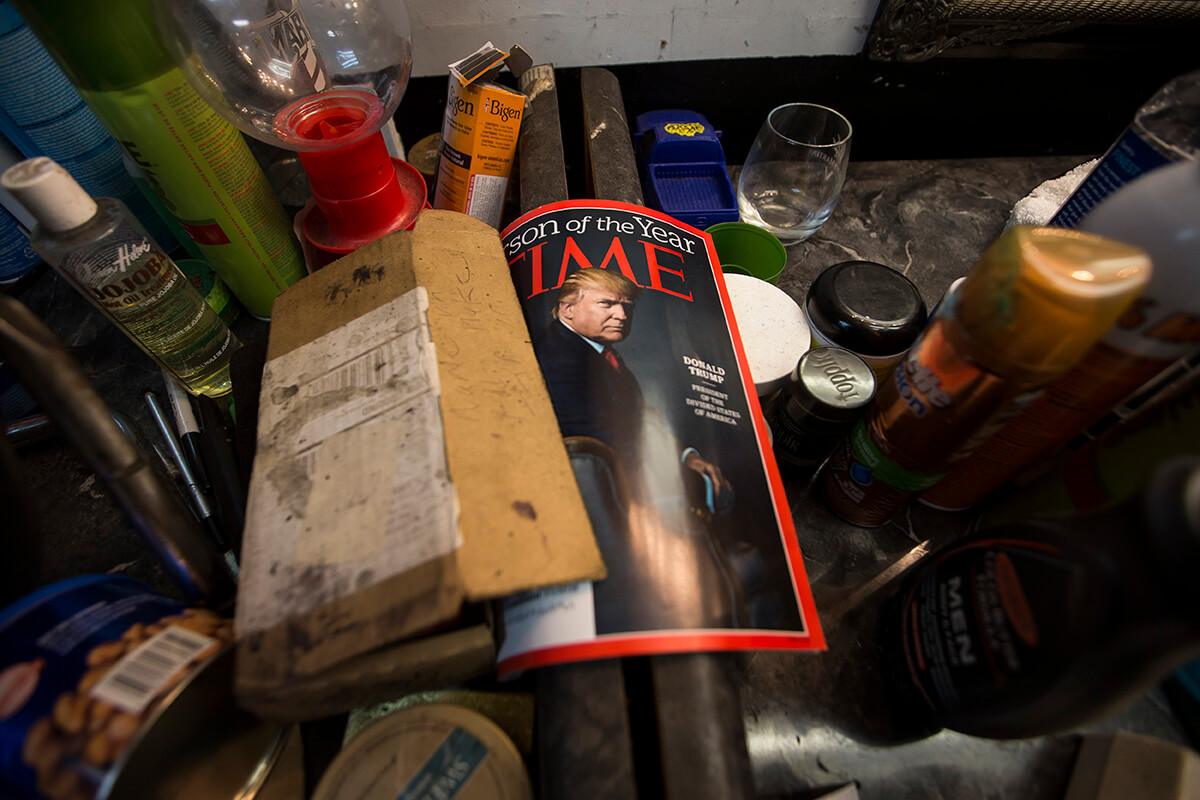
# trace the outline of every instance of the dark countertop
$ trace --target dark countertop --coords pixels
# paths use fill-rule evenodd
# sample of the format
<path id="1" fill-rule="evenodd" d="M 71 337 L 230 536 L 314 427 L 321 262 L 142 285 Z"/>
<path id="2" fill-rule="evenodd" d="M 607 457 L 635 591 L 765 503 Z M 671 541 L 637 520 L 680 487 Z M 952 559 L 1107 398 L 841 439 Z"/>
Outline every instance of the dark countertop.
<path id="1" fill-rule="evenodd" d="M 122 574 L 145 582 L 164 595 L 179 596 L 176 589 L 105 488 L 70 445 L 56 434 L 46 440 L 25 444 L 16 449 L 26 487 L 36 500 L 39 514 L 40 563 L 28 572 L 36 587 L 78 575 L 103 572 Z M 42 264 L 18 283 L 1 288 L 31 309 L 64 344 L 113 411 L 129 417 L 145 440 L 140 447 L 143 457 L 169 486 L 171 479 L 150 446 L 162 441 L 142 395 L 153 390 L 169 414 L 162 375 L 157 365 L 99 313 L 57 273 Z M 268 326 L 243 312 L 232 327 L 244 343 L 264 339 Z"/>
<path id="2" fill-rule="evenodd" d="M 860 797 L 892 800 L 984 797 L 1058 800 L 1065 791 L 1082 731 L 1028 740 L 992 741 L 944 731 L 930 737 L 912 728 L 888 707 L 878 667 L 879 641 L 875 631 L 880 605 L 892 592 L 899 573 L 920 554 L 954 538 L 969 527 L 975 514 L 939 512 L 914 503 L 883 528 L 865 529 L 842 522 L 825 508 L 814 486 L 784 479 L 828 649 L 823 655 L 766 652 L 747 655 L 741 677 L 748 746 L 758 791 L 768 796 L 786 795 L 858 781 Z M 841 199 L 829 222 L 809 241 L 789 248 L 789 259 L 778 285 L 801 304 L 810 283 L 822 270 L 840 261 L 859 259 L 877 261 L 906 273 L 932 308 L 955 278 L 966 274 L 986 246 L 1001 233 L 1014 203 L 1044 181 L 1066 172 L 1089 157 L 1057 157 L 851 163 Z M 1087 728 L 1087 732 L 1129 730 L 1182 742 L 1183 732 L 1164 701 L 1156 692 L 1126 711 Z"/>
<path id="3" fill-rule="evenodd" d="M 929 549 L 967 529 L 970 514 L 950 515 L 915 506 L 884 528 L 867 530 L 834 519 L 806 485 L 785 480 L 808 573 L 830 648 L 825 654 L 755 653 L 742 657 L 740 677 L 751 761 L 760 794 L 803 796 L 817 788 L 858 780 L 862 798 L 974 797 L 1059 798 L 1063 793 L 1080 736 L 1076 733 L 1027 741 L 993 742 L 945 732 L 918 739 L 886 708 L 876 665 L 875 616 L 895 577 L 923 541 Z M 917 284 L 929 305 L 935 304 L 951 281 L 969 270 L 984 247 L 1000 233 L 1013 203 L 1044 180 L 1061 174 L 1087 158 L 1057 157 L 852 163 L 840 203 L 829 222 L 810 241 L 792 247 L 779 286 L 800 302 L 811 280 L 825 267 L 849 259 L 870 259 L 899 269 Z M 68 445 L 57 439 L 20 448 L 18 454 L 41 513 L 41 565 L 33 572 L 36 586 L 87 572 L 118 572 L 144 580 L 166 594 L 174 591 L 122 515 Z M 158 368 L 51 271 L 44 270 L 8 290 L 36 312 L 66 343 L 114 410 L 128 414 L 146 432 L 155 432 L 141 396 L 148 389 L 162 391 Z M 1183 734 L 1163 703 L 1152 695 L 1128 712 L 1103 722 L 1098 729 L 1127 728 L 1181 742 Z M 245 316 L 235 329 L 247 341 L 265 338 L 267 326 Z"/>
<path id="4" fill-rule="evenodd" d="M 802 301 L 810 283 L 823 269 L 849 259 L 874 261 L 898 269 L 917 285 L 929 307 L 938 301 L 950 282 L 968 272 L 986 246 L 1000 234 L 1015 202 L 1044 181 L 1061 175 L 1091 157 L 1049 156 L 1034 158 L 959 159 L 910 161 L 851 162 L 840 201 L 828 222 L 808 241 L 789 248 L 788 263 L 777 284 L 798 301 Z"/>

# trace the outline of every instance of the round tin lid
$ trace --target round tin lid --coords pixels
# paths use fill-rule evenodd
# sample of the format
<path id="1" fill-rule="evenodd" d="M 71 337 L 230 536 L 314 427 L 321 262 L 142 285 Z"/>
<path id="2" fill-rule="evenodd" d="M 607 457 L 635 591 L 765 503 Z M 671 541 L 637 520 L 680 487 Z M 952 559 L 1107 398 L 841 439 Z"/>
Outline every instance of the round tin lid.
<path id="1" fill-rule="evenodd" d="M 808 412 L 826 420 L 837 421 L 854 417 L 872 400 L 876 387 L 874 373 L 864 361 L 852 352 L 842 348 L 825 346 L 812 349 L 801 358 L 793 371 L 789 385 L 792 399 Z"/>
<path id="2" fill-rule="evenodd" d="M 533 800 L 532 786 L 525 765 L 512 741 L 489 718 L 463 707 L 437 703 L 412 706 L 390 714 L 369 726 L 341 751 L 323 776 L 312 800 L 395 800 L 399 797 L 446 796 L 461 800 L 490 800 L 494 798 Z"/>
<path id="3" fill-rule="evenodd" d="M 916 286 L 901 273 L 884 265 L 867 261 L 848 261 L 826 268 L 810 286 L 805 303 L 805 310 L 810 326 L 832 344 L 869 356 L 889 356 L 903 353 L 912 343 L 928 321 L 926 306 Z"/>
<path id="4" fill-rule="evenodd" d="M 811 341 L 810 331 L 801 308 L 785 291 L 756 277 L 725 273 L 724 278 L 739 333 L 758 396 L 765 397 L 783 386 L 800 356 L 809 348 Z"/>

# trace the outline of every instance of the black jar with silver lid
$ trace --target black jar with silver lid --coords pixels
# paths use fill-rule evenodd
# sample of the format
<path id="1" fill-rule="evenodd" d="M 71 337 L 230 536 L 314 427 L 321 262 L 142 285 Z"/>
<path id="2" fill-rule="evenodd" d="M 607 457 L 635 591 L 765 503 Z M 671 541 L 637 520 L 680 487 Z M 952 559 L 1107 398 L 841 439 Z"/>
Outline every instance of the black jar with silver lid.
<path id="1" fill-rule="evenodd" d="M 859 260 L 839 263 L 827 268 L 813 281 L 806 295 L 804 310 L 815 347 L 821 345 L 843 347 L 858 355 L 871 366 L 880 381 L 886 378 L 926 325 L 927 308 L 917 287 L 900 272 L 882 264 Z"/>
<path id="2" fill-rule="evenodd" d="M 801 357 L 771 408 L 768 419 L 772 429 L 774 450 L 779 467 L 792 478 L 810 477 L 821 465 L 852 424 L 866 408 L 873 398 L 876 384 L 874 372 L 860 357 L 846 349 L 826 346 L 813 348 Z"/>

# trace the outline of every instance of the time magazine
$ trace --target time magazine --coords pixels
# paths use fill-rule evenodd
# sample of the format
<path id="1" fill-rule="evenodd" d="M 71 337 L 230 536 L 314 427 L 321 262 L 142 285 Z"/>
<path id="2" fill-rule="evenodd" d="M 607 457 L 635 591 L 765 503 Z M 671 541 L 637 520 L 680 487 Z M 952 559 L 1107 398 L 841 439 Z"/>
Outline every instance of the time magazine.
<path id="1" fill-rule="evenodd" d="M 608 574 L 604 580 L 524 593 L 504 601 L 504 641 L 498 657 L 500 674 L 576 660 L 678 652 L 766 649 L 816 650 L 825 646 L 786 499 L 712 243 L 707 235 L 654 210 L 615 202 L 590 200 L 556 203 L 525 214 L 502 233 L 502 240 L 533 345 Z"/>

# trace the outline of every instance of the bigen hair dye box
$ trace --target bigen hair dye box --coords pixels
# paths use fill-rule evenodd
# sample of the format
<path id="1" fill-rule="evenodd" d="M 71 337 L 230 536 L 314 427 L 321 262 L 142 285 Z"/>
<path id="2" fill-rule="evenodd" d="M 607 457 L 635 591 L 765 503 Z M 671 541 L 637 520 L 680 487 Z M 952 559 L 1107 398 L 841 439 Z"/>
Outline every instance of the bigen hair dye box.
<path id="1" fill-rule="evenodd" d="M 466 213 L 494 227 L 499 226 L 526 101 L 525 95 L 490 80 L 505 63 L 514 74 L 524 71 L 509 53 L 496 49 L 489 43 L 471 56 L 450 66 L 450 78 L 434 198 L 434 208 Z M 514 47 L 514 55 L 525 55 Z"/>

